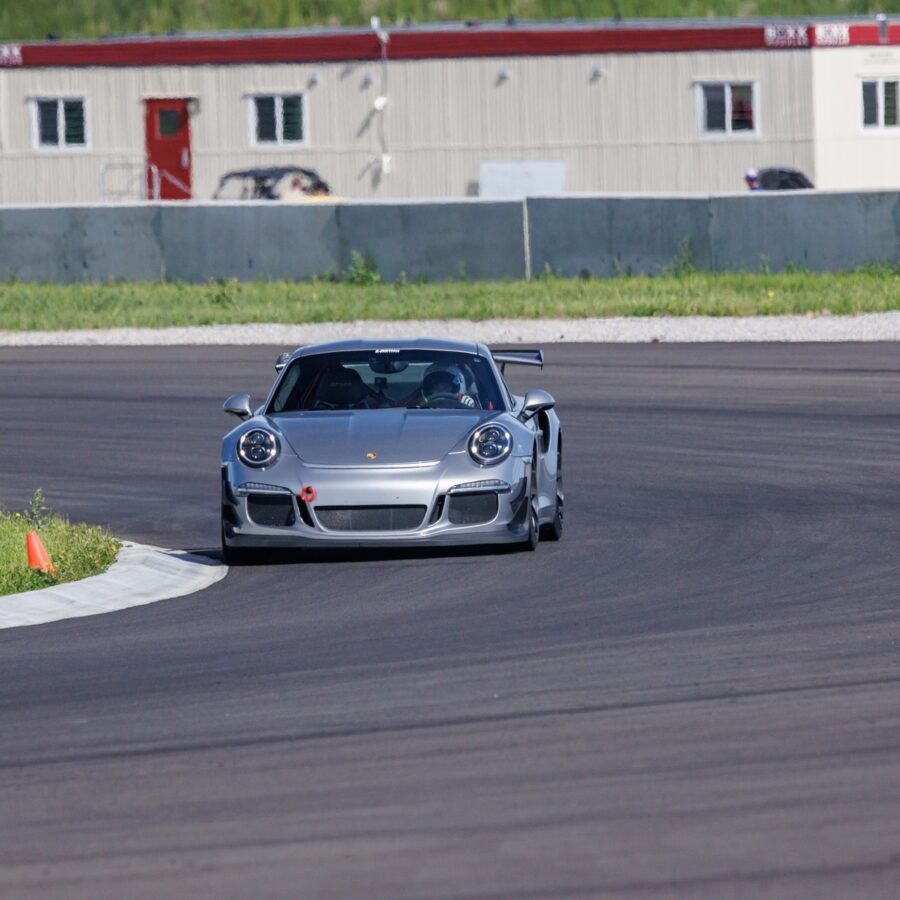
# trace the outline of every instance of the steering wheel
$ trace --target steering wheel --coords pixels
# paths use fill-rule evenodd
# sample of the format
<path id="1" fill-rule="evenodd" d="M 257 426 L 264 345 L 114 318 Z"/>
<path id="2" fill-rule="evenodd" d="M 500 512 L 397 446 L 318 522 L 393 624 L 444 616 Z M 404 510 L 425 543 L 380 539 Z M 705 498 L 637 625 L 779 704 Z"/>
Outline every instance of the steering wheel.
<path id="1" fill-rule="evenodd" d="M 467 409 L 474 408 L 469 406 L 461 401 L 457 394 L 448 392 L 437 392 L 426 398 L 424 404 L 425 408 L 452 409 Z"/>

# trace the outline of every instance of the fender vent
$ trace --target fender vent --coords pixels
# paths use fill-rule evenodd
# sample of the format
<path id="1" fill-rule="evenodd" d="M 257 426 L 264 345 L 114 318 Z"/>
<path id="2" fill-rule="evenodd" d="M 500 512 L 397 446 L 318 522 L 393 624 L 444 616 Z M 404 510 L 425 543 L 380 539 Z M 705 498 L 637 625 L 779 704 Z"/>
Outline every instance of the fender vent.
<path id="1" fill-rule="evenodd" d="M 429 521 L 429 525 L 432 525 L 439 521 L 443 513 L 445 501 L 445 495 L 440 495 L 436 501 L 431 515 Z"/>
<path id="2" fill-rule="evenodd" d="M 309 508 L 309 503 L 301 500 L 298 503 L 298 507 L 300 514 L 301 521 L 306 525 L 312 528 L 315 527 Z"/>

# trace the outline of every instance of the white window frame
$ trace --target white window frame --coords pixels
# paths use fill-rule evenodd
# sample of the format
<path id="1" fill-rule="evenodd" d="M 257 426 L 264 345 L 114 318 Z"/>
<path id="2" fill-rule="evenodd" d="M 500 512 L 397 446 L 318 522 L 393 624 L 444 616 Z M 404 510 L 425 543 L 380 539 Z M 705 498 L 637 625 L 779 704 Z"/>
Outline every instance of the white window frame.
<path id="1" fill-rule="evenodd" d="M 724 140 L 755 140 L 761 137 L 758 83 L 756 79 L 742 78 L 722 79 L 718 78 L 695 79 L 694 84 L 696 103 L 696 117 L 698 133 L 705 140 L 719 141 Z M 732 108 L 731 89 L 736 86 L 749 86 L 751 90 L 751 103 L 753 119 L 753 128 L 748 130 L 733 131 L 731 126 Z M 706 129 L 706 108 L 703 88 L 712 86 L 723 87 L 725 96 L 725 131 L 712 131 Z"/>
<path id="2" fill-rule="evenodd" d="M 28 98 L 30 109 L 32 144 L 33 149 L 38 152 L 58 155 L 63 154 L 88 152 L 91 148 L 90 115 L 90 105 L 89 98 L 83 95 L 36 95 Z M 83 144 L 65 144 L 65 127 L 64 102 L 76 100 L 82 102 L 84 132 L 85 140 Z M 41 143 L 40 138 L 39 103 L 48 101 L 57 103 L 57 131 L 59 143 L 55 145 Z"/>
<path id="3" fill-rule="evenodd" d="M 885 111 L 884 94 L 886 82 L 898 82 L 898 95 L 900 95 L 900 75 L 888 75 L 886 76 L 865 76 L 859 78 L 859 116 L 858 120 L 860 129 L 864 134 L 887 134 L 893 136 L 900 132 L 900 110 L 898 110 L 898 124 L 892 125 L 884 125 Z M 876 83 L 877 123 L 867 126 L 864 121 L 864 83 Z M 898 105 L 900 105 L 900 97 L 898 97 Z"/>
<path id="4" fill-rule="evenodd" d="M 307 97 L 306 91 L 290 89 L 281 91 L 257 91 L 247 96 L 250 147 L 260 150 L 271 150 L 283 152 L 285 148 L 301 148 L 309 145 L 309 123 Z M 299 96 L 301 100 L 301 112 L 303 124 L 303 137 L 299 140 L 284 140 L 283 133 L 283 100 L 285 96 L 294 97 Z M 261 98 L 271 98 L 275 99 L 276 141 L 258 141 L 257 136 L 257 106 L 256 101 Z"/>

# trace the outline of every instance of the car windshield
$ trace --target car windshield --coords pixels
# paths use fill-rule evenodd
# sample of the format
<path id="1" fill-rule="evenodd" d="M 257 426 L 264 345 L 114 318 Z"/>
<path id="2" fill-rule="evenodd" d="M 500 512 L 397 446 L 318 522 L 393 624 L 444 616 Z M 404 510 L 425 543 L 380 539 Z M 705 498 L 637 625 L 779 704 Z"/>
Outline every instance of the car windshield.
<path id="1" fill-rule="evenodd" d="M 412 349 L 378 349 L 370 350 L 316 354 L 295 359 L 286 369 L 267 411 L 272 414 L 311 410 L 340 410 L 408 408 L 425 409 L 469 409 L 502 410 L 506 408 L 500 385 L 488 360 L 476 354 Z"/>

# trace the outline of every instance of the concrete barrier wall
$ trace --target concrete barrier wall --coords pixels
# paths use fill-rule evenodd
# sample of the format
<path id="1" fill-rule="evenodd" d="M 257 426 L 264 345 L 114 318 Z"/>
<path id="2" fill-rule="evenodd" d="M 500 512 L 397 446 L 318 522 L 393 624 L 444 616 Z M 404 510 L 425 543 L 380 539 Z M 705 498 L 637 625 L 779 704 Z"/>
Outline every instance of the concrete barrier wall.
<path id="1" fill-rule="evenodd" d="M 0 207 L 0 278 L 67 283 L 115 279 L 204 281 L 231 277 L 243 280 L 305 280 L 346 272 L 356 254 L 370 255 L 385 280 L 517 279 L 548 270 L 564 276 L 657 274 L 685 262 L 704 270 L 777 270 L 793 265 L 817 271 L 843 271 L 869 263 L 900 263 L 900 193 L 811 193 L 720 196 L 583 196 L 531 198 L 525 202 L 470 200 L 439 202 L 316 204 L 147 204 L 131 206 Z"/>
<path id="2" fill-rule="evenodd" d="M 871 263 L 900 263 L 900 192 L 836 193 L 800 192 L 789 195 L 776 193 L 760 196 L 719 197 L 710 199 L 710 240 L 714 250 L 712 263 L 715 270 L 756 269 L 768 266 L 777 271 L 795 265 L 814 271 L 845 271 Z"/>
<path id="3" fill-rule="evenodd" d="M 714 197 L 602 197 L 534 198 L 528 201 L 532 272 L 537 275 L 546 268 L 563 275 L 658 274 L 683 262 L 708 271 L 758 271 L 767 267 L 777 272 L 793 265 L 815 271 L 845 271 L 870 263 L 900 263 L 900 193 L 749 192 L 741 195 Z"/>
<path id="4" fill-rule="evenodd" d="M 432 280 L 477 279 L 520 279 L 525 277 L 524 206 L 521 202 L 472 200 L 450 202 L 349 204 L 338 207 L 337 216 L 340 239 L 340 271 L 345 271 L 351 262 L 353 252 L 372 255 L 383 278 L 394 282 L 404 276 L 411 281 L 421 278 Z"/>
<path id="5" fill-rule="evenodd" d="M 22 280 L 67 283 L 108 279 L 156 280 L 166 276 L 166 264 L 159 238 L 159 209 L 149 206 L 135 207 L 0 207 L 0 279 L 15 277 Z"/>
<path id="6" fill-rule="evenodd" d="M 693 265 L 702 269 L 712 268 L 709 228 L 709 198 L 611 197 L 555 198 L 535 198 L 527 200 L 532 274 L 538 275 L 547 270 L 566 277 L 609 276 L 620 274 L 657 274 L 683 256 L 689 255 Z"/>
<path id="7" fill-rule="evenodd" d="M 254 204 L 192 205 L 168 204 L 159 207 L 159 228 L 157 238 L 165 265 L 165 278 L 190 282 L 202 282 L 210 279 L 231 278 L 242 280 L 306 280 L 341 271 L 336 205 L 318 204 L 300 208 L 293 204 Z"/>

